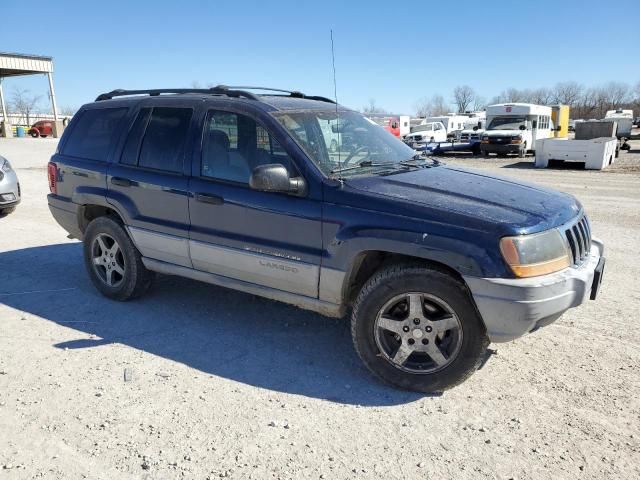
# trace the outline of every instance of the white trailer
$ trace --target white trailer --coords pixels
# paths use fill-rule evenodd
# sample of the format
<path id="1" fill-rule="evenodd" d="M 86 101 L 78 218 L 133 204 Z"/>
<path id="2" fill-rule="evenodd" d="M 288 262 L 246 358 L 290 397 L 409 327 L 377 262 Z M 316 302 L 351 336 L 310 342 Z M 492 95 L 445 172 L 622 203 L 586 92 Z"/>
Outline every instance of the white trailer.
<path id="1" fill-rule="evenodd" d="M 601 170 L 610 165 L 615 161 L 616 155 L 617 139 L 614 137 L 603 137 L 587 140 L 571 140 L 559 138 L 554 138 L 540 139 L 536 141 L 535 160 L 535 168 L 544 168 L 548 167 L 550 161 L 556 161 L 580 163 L 584 163 L 585 169 Z"/>
<path id="2" fill-rule="evenodd" d="M 611 121 L 615 121 L 617 124 L 617 134 L 616 134 L 618 138 L 631 138 L 631 131 L 633 127 L 633 110 L 626 110 L 618 109 L 614 110 L 607 111 L 606 115 L 604 120 Z"/>

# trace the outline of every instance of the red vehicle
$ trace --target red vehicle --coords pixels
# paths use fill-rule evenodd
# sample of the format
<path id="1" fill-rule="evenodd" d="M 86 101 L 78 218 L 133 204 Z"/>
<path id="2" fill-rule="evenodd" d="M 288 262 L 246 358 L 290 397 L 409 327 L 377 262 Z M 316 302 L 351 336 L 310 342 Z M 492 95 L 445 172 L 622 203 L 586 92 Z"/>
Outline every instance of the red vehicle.
<path id="1" fill-rule="evenodd" d="M 35 138 L 40 137 L 47 137 L 48 135 L 52 135 L 52 122 L 44 120 L 43 121 L 39 121 L 32 125 L 32 127 L 28 130 L 28 134 Z"/>
<path id="2" fill-rule="evenodd" d="M 378 115 L 365 115 L 369 120 L 381 126 L 386 130 L 397 138 L 401 138 L 410 132 L 410 120 L 409 116 L 402 115 L 398 116 Z"/>

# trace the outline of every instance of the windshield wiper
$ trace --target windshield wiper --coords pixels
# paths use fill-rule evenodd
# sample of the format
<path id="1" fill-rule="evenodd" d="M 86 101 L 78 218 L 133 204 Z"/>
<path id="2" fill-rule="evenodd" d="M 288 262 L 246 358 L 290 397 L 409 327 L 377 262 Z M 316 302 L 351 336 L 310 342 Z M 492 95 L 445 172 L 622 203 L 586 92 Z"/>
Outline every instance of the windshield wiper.
<path id="1" fill-rule="evenodd" d="M 418 155 L 416 155 L 410 159 L 397 162 L 402 165 L 409 166 L 413 166 L 417 167 L 421 165 L 416 164 L 416 162 L 424 162 L 429 159 L 432 163 L 431 167 L 432 166 L 437 166 L 442 164 L 439 160 L 429 157 L 427 158 L 421 157 Z"/>
<path id="2" fill-rule="evenodd" d="M 355 165 L 346 167 L 342 167 L 330 170 L 330 174 L 340 173 L 355 170 L 360 168 L 375 167 L 393 166 L 397 166 L 403 162 L 375 162 L 368 160 L 364 160 Z"/>

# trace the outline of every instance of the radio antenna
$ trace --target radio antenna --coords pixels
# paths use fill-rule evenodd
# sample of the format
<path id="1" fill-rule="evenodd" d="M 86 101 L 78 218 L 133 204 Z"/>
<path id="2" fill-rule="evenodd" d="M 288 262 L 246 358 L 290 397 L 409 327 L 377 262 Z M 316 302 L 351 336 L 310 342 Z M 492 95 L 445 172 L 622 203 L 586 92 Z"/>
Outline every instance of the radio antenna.
<path id="1" fill-rule="evenodd" d="M 334 41 L 333 36 L 333 29 L 330 30 L 331 44 L 332 64 L 333 74 L 334 94 L 336 117 L 336 122 L 338 138 L 338 165 L 339 175 L 338 179 L 342 184 L 341 169 L 342 171 L 341 154 L 341 135 L 338 104 L 337 89 L 336 75 L 335 62 Z"/>

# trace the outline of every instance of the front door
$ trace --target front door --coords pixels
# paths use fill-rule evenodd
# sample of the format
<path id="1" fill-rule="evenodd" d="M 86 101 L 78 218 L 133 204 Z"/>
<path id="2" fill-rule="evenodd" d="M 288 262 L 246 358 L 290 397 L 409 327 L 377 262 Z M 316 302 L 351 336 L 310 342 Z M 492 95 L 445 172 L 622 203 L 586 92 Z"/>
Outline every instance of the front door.
<path id="1" fill-rule="evenodd" d="M 253 190 L 249 187 L 250 172 L 258 165 L 276 163 L 284 165 L 293 177 L 299 175 L 296 165 L 272 135 L 250 115 L 231 111 L 209 110 L 205 119 L 200 158 L 194 160 L 190 190 L 189 207 L 191 219 L 190 252 L 194 268 L 227 277 L 311 297 L 317 297 L 321 251 L 321 204 L 318 199 L 296 197 L 291 195 Z"/>
<path id="2" fill-rule="evenodd" d="M 176 264 L 190 267 L 188 243 L 189 220 L 188 201 L 188 187 L 191 144 L 194 137 L 193 130 L 194 109 L 187 106 L 178 106 L 174 101 L 171 106 L 150 106 L 141 108 L 130 130 L 119 158 L 109 167 L 107 181 L 109 202 L 123 215 L 134 242 L 143 256 Z"/>

